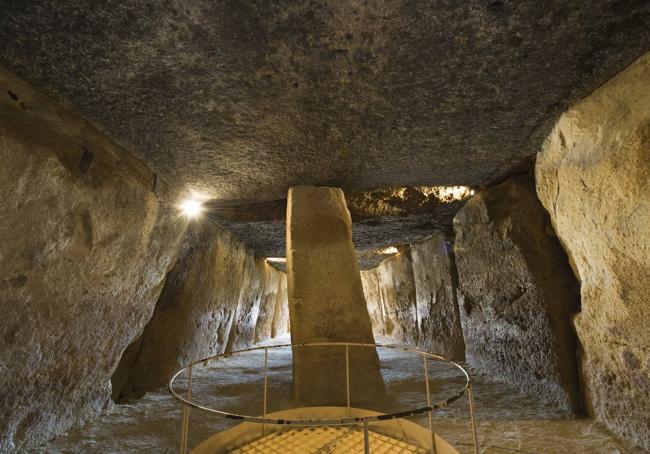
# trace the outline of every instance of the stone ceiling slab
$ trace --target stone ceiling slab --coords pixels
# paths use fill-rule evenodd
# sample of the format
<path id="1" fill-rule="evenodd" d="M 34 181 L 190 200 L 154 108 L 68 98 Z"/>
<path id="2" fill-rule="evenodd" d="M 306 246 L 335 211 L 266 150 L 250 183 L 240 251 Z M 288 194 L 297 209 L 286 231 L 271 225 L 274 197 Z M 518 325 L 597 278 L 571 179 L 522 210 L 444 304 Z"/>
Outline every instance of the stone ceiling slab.
<path id="1" fill-rule="evenodd" d="M 0 20 L 0 55 L 5 66 L 82 114 L 105 134 L 171 180 L 221 199 L 273 200 L 285 197 L 287 189 L 293 184 L 325 184 L 355 190 L 394 186 L 450 184 L 482 185 L 500 179 L 536 152 L 554 119 L 570 102 L 590 92 L 649 49 L 650 3 L 646 1 L 475 0 L 465 1 L 251 1 L 175 0 L 155 1 L 11 0 L 3 2 Z"/>

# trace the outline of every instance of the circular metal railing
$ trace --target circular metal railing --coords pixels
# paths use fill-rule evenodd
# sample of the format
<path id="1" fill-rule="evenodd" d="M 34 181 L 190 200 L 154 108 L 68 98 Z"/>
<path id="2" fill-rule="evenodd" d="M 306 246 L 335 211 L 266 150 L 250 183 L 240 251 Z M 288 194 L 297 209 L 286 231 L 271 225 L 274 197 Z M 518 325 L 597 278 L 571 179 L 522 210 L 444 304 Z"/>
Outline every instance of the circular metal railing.
<path id="1" fill-rule="evenodd" d="M 429 426 L 433 444 L 432 452 L 435 452 L 435 443 L 432 420 L 434 411 L 447 406 L 467 394 L 469 406 L 474 446 L 474 452 L 478 454 L 478 441 L 472 389 L 472 381 L 467 371 L 459 364 L 440 355 L 397 345 L 342 342 L 318 342 L 298 344 L 280 344 L 254 347 L 212 356 L 193 362 L 174 374 L 169 381 L 168 388 L 173 397 L 182 404 L 182 416 L 180 452 L 186 454 L 188 439 L 189 409 L 193 408 L 233 420 L 266 425 L 303 426 L 330 426 L 363 424 L 364 429 L 365 451 L 368 452 L 368 423 L 373 422 L 404 418 L 428 414 Z M 345 364 L 347 407 L 351 408 L 350 383 L 350 347 L 391 349 L 421 355 L 423 359 L 423 371 L 425 378 L 427 401 L 426 405 L 390 413 L 360 417 L 347 417 L 332 419 L 308 419 L 302 418 L 292 419 L 267 417 L 268 377 L 268 350 L 290 348 L 294 349 L 305 347 L 345 347 Z M 192 401 L 192 371 L 193 367 L 255 351 L 264 351 L 264 381 L 263 416 L 259 416 L 234 413 L 216 409 Z M 460 371 L 465 379 L 464 385 L 451 395 L 442 400 L 431 402 L 431 395 L 429 381 L 428 359 L 446 363 Z M 185 397 L 174 389 L 174 381 L 185 372 L 187 372 L 187 388 Z"/>

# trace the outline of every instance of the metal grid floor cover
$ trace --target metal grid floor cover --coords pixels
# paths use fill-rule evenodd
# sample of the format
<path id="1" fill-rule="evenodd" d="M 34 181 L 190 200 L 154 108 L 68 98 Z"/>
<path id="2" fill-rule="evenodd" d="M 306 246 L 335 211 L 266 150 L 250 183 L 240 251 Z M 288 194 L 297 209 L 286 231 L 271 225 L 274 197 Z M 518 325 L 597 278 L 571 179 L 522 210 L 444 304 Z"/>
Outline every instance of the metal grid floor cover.
<path id="1" fill-rule="evenodd" d="M 233 451 L 233 453 L 318 453 L 364 453 L 364 445 L 363 430 L 358 427 L 312 427 L 286 430 L 269 434 L 253 442 Z M 375 453 L 427 453 L 427 451 L 414 445 L 370 431 L 369 434 L 370 452 Z"/>

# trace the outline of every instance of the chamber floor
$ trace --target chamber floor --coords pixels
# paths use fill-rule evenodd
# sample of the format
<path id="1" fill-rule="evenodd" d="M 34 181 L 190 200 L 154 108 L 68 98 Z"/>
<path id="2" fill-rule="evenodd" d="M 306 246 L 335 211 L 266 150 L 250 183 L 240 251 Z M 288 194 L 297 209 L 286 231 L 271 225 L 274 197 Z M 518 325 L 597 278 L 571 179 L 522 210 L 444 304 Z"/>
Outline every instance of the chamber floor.
<path id="1" fill-rule="evenodd" d="M 592 419 L 574 417 L 489 376 L 470 367 L 474 385 L 479 437 L 482 454 L 640 454 L 646 452 L 619 439 Z M 40 454 L 135 453 L 149 452 L 178 453 L 180 432 L 180 407 L 164 387 L 131 404 L 113 406 L 109 413 L 63 435 L 40 447 L 28 450 Z M 193 394 L 200 403 L 242 414 L 262 414 L 263 384 L 260 371 L 264 364 L 264 354 L 259 352 L 253 355 L 229 360 L 194 372 Z M 383 412 L 407 408 L 415 408 L 426 401 L 425 385 L 422 379 L 422 361 L 420 357 L 404 358 L 397 352 L 384 351 L 380 355 L 383 374 L 391 404 L 374 410 Z M 467 401 L 465 397 L 436 412 L 433 419 L 434 430 L 463 454 L 473 453 Z M 269 412 L 299 407 L 291 399 L 291 352 L 269 352 Z M 238 422 L 192 410 L 190 417 L 189 446 L 193 447 L 217 432 L 231 428 Z M 448 396 L 465 381 L 453 370 L 439 370 L 430 364 L 432 397 L 434 401 Z M 427 416 L 410 420 L 428 428 Z M 277 339 L 278 343 L 287 343 L 290 339 Z"/>

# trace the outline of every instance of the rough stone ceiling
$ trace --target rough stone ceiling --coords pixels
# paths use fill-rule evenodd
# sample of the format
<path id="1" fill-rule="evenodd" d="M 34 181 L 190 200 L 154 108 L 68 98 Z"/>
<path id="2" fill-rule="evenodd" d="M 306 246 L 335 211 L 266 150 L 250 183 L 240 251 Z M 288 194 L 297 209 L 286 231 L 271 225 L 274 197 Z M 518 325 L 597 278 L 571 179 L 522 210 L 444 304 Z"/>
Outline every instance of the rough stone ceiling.
<path id="1" fill-rule="evenodd" d="M 572 101 L 589 93 L 650 48 L 650 4 L 647 0 L 607 1 L 472 0 L 466 1 L 346 1 L 342 0 L 306 1 L 125 0 L 103 1 L 4 0 L 0 17 L 0 57 L 4 65 L 84 116 L 109 137 L 139 157 L 168 180 L 219 199 L 282 200 L 292 184 L 331 184 L 349 191 L 412 185 L 462 184 L 480 187 L 505 177 L 534 155 L 557 115 Z"/>

